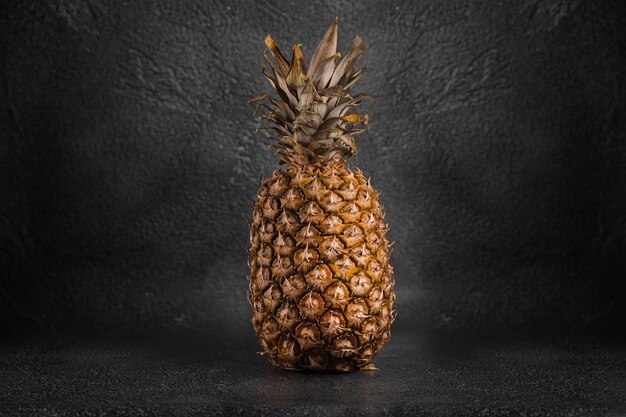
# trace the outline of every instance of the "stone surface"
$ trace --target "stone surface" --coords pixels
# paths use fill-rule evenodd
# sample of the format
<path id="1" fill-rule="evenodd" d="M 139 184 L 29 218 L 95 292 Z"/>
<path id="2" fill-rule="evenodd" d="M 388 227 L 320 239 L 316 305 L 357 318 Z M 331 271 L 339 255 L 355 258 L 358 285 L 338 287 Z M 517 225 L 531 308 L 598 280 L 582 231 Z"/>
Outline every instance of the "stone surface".
<path id="1" fill-rule="evenodd" d="M 212 415 L 239 416 L 315 415 L 324 416 L 371 416 L 392 415 L 421 416 L 592 416 L 626 416 L 626 344 L 615 341 L 601 341 L 588 336 L 470 336 L 446 332 L 398 332 L 375 360 L 379 370 L 345 374 L 300 373 L 273 368 L 266 359 L 254 354 L 258 348 L 254 340 L 247 337 L 221 342 L 211 335 L 190 333 L 144 338 L 97 335 L 66 337 L 32 337 L 22 342 L 0 343 L 0 416 L 189 416 Z"/>
<path id="2" fill-rule="evenodd" d="M 0 7 L 0 321 L 3 327 L 37 324 L 45 328 L 99 324 L 108 328 L 142 330 L 190 328 L 223 335 L 251 332 L 246 292 L 247 219 L 262 175 L 268 176 L 277 162 L 257 135 L 247 99 L 268 88 L 253 61 L 260 61 L 264 36 L 270 32 L 284 48 L 301 41 L 307 54 L 336 14 L 340 19 L 340 44 L 343 51 L 357 32 L 371 45 L 366 60 L 373 70 L 357 87 L 379 96 L 372 108 L 371 134 L 360 141 L 359 165 L 380 189 L 396 244 L 392 262 L 396 270 L 398 325 L 409 327 L 418 322 L 441 327 L 484 328 L 531 326 L 623 328 L 626 304 L 625 225 L 626 201 L 626 7 L 622 1 L 519 0 L 502 2 L 460 0 L 324 2 L 50 0 L 39 2 L 7 0 Z"/>

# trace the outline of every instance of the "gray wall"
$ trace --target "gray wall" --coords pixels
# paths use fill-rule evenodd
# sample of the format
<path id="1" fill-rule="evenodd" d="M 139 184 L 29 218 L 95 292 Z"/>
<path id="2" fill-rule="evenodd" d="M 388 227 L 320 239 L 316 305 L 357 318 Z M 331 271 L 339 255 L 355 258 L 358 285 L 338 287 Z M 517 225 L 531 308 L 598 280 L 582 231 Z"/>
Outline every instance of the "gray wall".
<path id="1" fill-rule="evenodd" d="M 359 166 L 381 189 L 395 243 L 398 325 L 483 328 L 619 326 L 625 317 L 626 159 L 626 7 L 618 1 L 448 1 L 270 2 L 49 0 L 44 2 L 4 1 L 0 7 L 0 290 L 0 311 L 3 327 L 38 323 L 46 328 L 87 325 L 132 330 L 191 328 L 224 335 L 251 332 L 246 292 L 247 218 L 261 178 L 270 174 L 277 161 L 253 132 L 256 125 L 246 100 L 267 88 L 257 67 L 267 32 L 288 50 L 292 43 L 304 43 L 307 54 L 335 15 L 340 17 L 340 43 L 345 50 L 356 32 L 372 45 L 366 61 L 374 70 L 357 87 L 376 94 L 370 135 L 360 140 Z"/>

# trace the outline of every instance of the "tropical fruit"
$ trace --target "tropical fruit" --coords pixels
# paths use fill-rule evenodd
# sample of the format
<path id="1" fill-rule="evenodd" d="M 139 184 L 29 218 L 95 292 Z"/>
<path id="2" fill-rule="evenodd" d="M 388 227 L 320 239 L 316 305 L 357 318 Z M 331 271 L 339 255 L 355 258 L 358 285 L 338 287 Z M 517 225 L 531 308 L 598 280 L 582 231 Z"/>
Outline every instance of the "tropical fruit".
<path id="1" fill-rule="evenodd" d="M 367 367 L 390 336 L 390 327 L 394 319 L 394 284 L 383 209 L 377 192 L 358 169 L 352 170 L 344 160 L 356 153 L 355 136 L 364 132 L 369 116 L 357 113 L 357 108 L 368 96 L 364 94 L 351 95 L 349 90 L 367 69 L 353 69 L 365 50 L 358 35 L 343 60 L 336 51 L 338 23 L 336 19 L 328 29 L 306 65 L 299 45 L 294 45 L 291 60 L 287 59 L 269 35 L 264 41 L 274 60 L 263 53 L 267 66 L 261 65 L 262 71 L 277 95 L 264 94 L 250 100 L 266 111 L 258 118 L 270 124 L 265 128 L 274 133 L 269 140 L 285 167 L 274 171 L 271 177 L 264 179 L 255 202 L 250 231 L 249 268 L 249 298 L 253 312 L 252 322 L 263 351 L 276 366 L 295 370 L 350 371 Z"/>

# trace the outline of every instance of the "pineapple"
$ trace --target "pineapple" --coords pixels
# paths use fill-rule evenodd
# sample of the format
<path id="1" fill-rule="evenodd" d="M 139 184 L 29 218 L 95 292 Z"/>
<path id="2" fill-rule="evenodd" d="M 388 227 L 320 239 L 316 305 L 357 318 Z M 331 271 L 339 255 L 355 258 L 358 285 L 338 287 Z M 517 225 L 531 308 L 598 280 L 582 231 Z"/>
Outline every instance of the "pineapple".
<path id="1" fill-rule="evenodd" d="M 269 35 L 264 40 L 274 60 L 263 54 L 268 67 L 261 65 L 261 70 L 279 97 L 262 94 L 250 101 L 267 110 L 259 119 L 270 123 L 271 143 L 285 168 L 275 170 L 270 178 L 264 179 L 254 205 L 253 219 L 250 226 L 249 274 L 249 298 L 253 311 L 252 322 L 263 351 L 275 365 L 286 369 L 343 372 L 373 367 L 370 362 L 390 336 L 390 327 L 394 319 L 394 284 L 383 210 L 377 193 L 359 170 L 352 171 L 346 164 L 345 158 L 355 155 L 355 136 L 365 131 L 368 115 L 361 115 L 353 111 L 368 96 L 364 94 L 351 95 L 348 90 L 364 74 L 366 67 L 352 71 L 365 49 L 357 35 L 346 56 L 337 63 L 340 54 L 336 52 L 338 21 L 334 20 L 313 53 L 307 68 L 299 45 L 294 45 L 290 63 Z"/>

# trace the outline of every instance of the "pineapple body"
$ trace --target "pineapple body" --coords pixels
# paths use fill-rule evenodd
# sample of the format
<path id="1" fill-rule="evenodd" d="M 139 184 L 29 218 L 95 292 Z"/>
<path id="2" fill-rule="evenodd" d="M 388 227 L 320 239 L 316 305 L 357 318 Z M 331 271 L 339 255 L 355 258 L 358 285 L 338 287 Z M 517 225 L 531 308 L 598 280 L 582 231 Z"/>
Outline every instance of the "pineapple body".
<path id="1" fill-rule="evenodd" d="M 276 366 L 295 370 L 350 371 L 366 366 L 390 337 L 390 327 L 393 320 L 394 284 L 389 258 L 383 209 L 378 199 L 378 194 L 359 171 L 353 172 L 340 160 L 337 164 L 289 165 L 286 170 L 275 170 L 271 178 L 263 180 L 256 202 L 250 231 L 249 278 L 249 299 L 253 308 L 252 323 L 264 352 Z"/>

